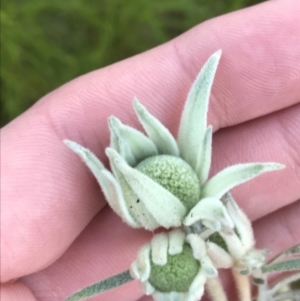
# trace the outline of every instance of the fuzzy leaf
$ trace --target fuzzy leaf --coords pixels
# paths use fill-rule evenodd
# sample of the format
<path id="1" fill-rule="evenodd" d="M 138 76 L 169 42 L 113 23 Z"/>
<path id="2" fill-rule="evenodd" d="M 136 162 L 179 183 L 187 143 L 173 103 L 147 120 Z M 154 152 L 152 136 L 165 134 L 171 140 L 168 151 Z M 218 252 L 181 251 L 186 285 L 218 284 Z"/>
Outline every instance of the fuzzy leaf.
<path id="1" fill-rule="evenodd" d="M 274 263 L 266 265 L 261 268 L 262 272 L 265 273 L 280 272 L 300 270 L 300 258 L 296 258 L 298 259 L 292 259 Z"/>
<path id="2" fill-rule="evenodd" d="M 103 178 L 103 182 L 104 184 L 102 188 L 104 194 L 108 202 L 111 207 L 122 219 L 125 222 L 130 226 L 134 228 L 139 228 L 142 226 L 136 222 L 131 215 L 128 210 L 128 207 L 123 196 L 121 189 L 119 185 L 116 180 L 110 172 L 106 170 L 102 171 Z"/>
<path id="3" fill-rule="evenodd" d="M 226 209 L 222 202 L 218 199 L 209 197 L 202 199 L 192 208 L 183 221 L 184 225 L 189 226 L 198 221 L 201 220 L 219 224 L 229 228 L 233 228 L 234 226 L 231 219 L 228 214 Z M 210 225 L 212 223 L 206 223 L 206 225 Z M 221 227 L 216 227 L 219 228 Z"/>
<path id="4" fill-rule="evenodd" d="M 133 280 L 133 279 L 130 274 L 129 271 L 125 271 L 124 273 L 118 274 L 106 279 L 86 287 L 67 298 L 65 301 L 73 301 L 82 300 L 98 294 L 103 292 L 117 287 L 128 282 Z"/>
<path id="5" fill-rule="evenodd" d="M 138 197 L 140 202 L 144 204 L 146 208 L 161 226 L 167 228 L 180 226 L 183 218 L 186 212 L 186 210 L 184 206 L 177 197 L 147 176 L 135 169 L 131 168 L 117 152 L 111 148 L 107 148 L 106 152 L 112 162 L 113 161 L 116 167 L 122 174 L 131 188 Z"/>
<path id="6" fill-rule="evenodd" d="M 127 208 L 130 212 L 134 219 L 139 225 L 147 230 L 153 230 L 159 227 L 160 225 L 153 216 L 147 209 L 143 203 L 138 201 L 139 197 L 135 193 L 127 182 L 123 174 L 117 167 L 115 163 L 114 157 L 109 154 L 110 153 L 109 148 L 105 150 L 110 161 L 110 165 L 119 185 L 120 185 L 122 192 Z M 117 152 L 113 152 L 117 154 Z M 125 162 L 124 160 L 125 164 L 128 164 Z M 117 156 L 120 157 L 120 155 Z"/>
<path id="7" fill-rule="evenodd" d="M 110 117 L 108 123 L 109 121 L 110 135 L 110 141 L 111 139 L 110 146 L 113 148 L 123 157 L 130 166 L 135 166 L 137 163 L 136 159 L 133 154 L 128 143 L 120 135 L 120 133 L 118 125 L 118 121 L 114 117 Z"/>
<path id="8" fill-rule="evenodd" d="M 300 258 L 300 244 L 298 244 L 282 252 L 269 261 L 268 264 L 274 263 L 290 259 L 293 259 Z"/>
<path id="9" fill-rule="evenodd" d="M 104 165 L 102 163 L 91 151 L 72 141 L 66 139 L 64 142 L 68 147 L 81 157 L 81 158 L 84 162 L 89 168 L 100 184 L 101 186 L 101 171 L 105 169 Z"/>
<path id="10" fill-rule="evenodd" d="M 195 171 L 200 181 L 200 185 L 202 185 L 208 178 L 211 163 L 212 143 L 212 126 L 209 126 L 206 130 L 203 142 L 202 152 L 198 155 L 202 155 L 198 159 Z"/>
<path id="11" fill-rule="evenodd" d="M 227 192 L 234 187 L 247 181 L 265 172 L 269 171 L 278 170 L 284 168 L 284 165 L 276 163 L 248 163 L 242 164 L 235 165 L 228 167 L 217 174 L 209 180 L 203 186 L 201 193 L 202 197 L 211 197 L 220 198 Z"/>
<path id="12" fill-rule="evenodd" d="M 223 202 L 235 226 L 235 228 L 245 248 L 250 250 L 254 245 L 255 243 L 254 235 L 251 223 L 249 219 L 246 215 L 239 207 L 234 200 L 230 193 L 226 193 L 222 199 Z"/>
<path id="13" fill-rule="evenodd" d="M 266 256 L 269 252 L 269 250 L 263 249 L 264 250 L 257 249 L 253 249 L 249 251 L 243 256 L 239 259 L 239 263 L 244 266 L 248 268 L 247 269 L 251 271 L 256 269 L 256 270 L 262 267 L 265 262 L 266 258 Z"/>
<path id="14" fill-rule="evenodd" d="M 275 294 L 282 288 L 292 284 L 293 283 L 298 282 L 300 279 L 300 272 L 298 273 L 294 273 L 285 277 L 284 278 L 279 280 L 278 282 L 273 285 L 269 292 L 271 296 Z M 300 299 L 300 294 L 299 297 Z"/>
<path id="15" fill-rule="evenodd" d="M 122 184 L 122 181 L 117 182 L 109 171 L 105 169 L 103 165 L 93 153 L 87 149 L 72 141 L 64 140 L 65 144 L 78 154 L 89 168 L 98 181 L 105 196 L 112 209 L 130 226 L 135 228 L 139 228 L 142 226 L 134 220 L 128 211 L 129 206 L 125 201 L 124 197 L 128 203 L 130 198 L 136 200 L 132 196 L 132 192 L 125 188 L 127 187 L 122 187 L 124 191 L 124 196 L 119 185 Z M 157 223 L 156 221 L 152 222 L 153 223 L 148 222 L 149 226 L 151 230 L 159 225 Z M 153 217 L 143 216 L 145 220 L 148 217 L 147 221 L 153 219 Z"/>
<path id="16" fill-rule="evenodd" d="M 155 144 L 160 154 L 166 154 L 175 156 L 179 156 L 179 150 L 176 141 L 168 129 L 156 118 L 147 111 L 145 107 L 141 105 L 137 99 L 134 99 L 134 108 L 137 115 L 146 132 L 149 137 Z"/>
<path id="17" fill-rule="evenodd" d="M 153 142 L 141 132 L 129 126 L 122 124 L 120 120 L 113 116 L 109 117 L 109 123 L 110 129 L 114 136 L 113 136 L 111 144 L 132 167 L 137 164 L 144 159 L 158 154 L 157 148 Z M 115 147 L 117 143 L 118 140 L 119 147 Z"/>
<path id="18" fill-rule="evenodd" d="M 182 158 L 195 168 L 197 163 L 198 158 L 201 158 L 202 146 L 207 124 L 207 117 L 208 105 L 211 89 L 219 60 L 222 52 L 219 50 L 210 57 L 198 75 L 188 95 L 181 119 L 179 128 L 178 139 L 178 143 L 181 155 Z"/>

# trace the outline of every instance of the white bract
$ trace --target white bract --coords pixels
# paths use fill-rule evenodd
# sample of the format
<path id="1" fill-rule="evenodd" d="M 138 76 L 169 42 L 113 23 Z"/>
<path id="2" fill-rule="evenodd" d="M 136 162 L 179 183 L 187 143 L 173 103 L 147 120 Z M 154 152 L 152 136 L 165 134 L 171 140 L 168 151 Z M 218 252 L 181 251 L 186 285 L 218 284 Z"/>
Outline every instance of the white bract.
<path id="1" fill-rule="evenodd" d="M 131 264 L 130 272 L 133 278 L 138 279 L 144 292 L 158 301 L 197 301 L 203 296 L 205 282 L 211 297 L 215 300 L 227 301 L 225 293 L 217 276 L 217 268 L 232 268 L 241 300 L 249 300 L 251 289 L 248 280 L 239 273 L 261 275 L 260 270 L 265 261 L 266 250 L 255 250 L 255 242 L 250 221 L 234 201 L 228 190 L 265 172 L 280 169 L 285 166 L 275 163 L 254 163 L 238 164 L 226 168 L 208 180 L 211 162 L 212 127 L 207 125 L 207 115 L 209 98 L 221 51 L 217 51 L 209 59 L 197 77 L 189 93 L 181 118 L 177 140 L 171 134 L 167 128 L 157 119 L 135 98 L 133 105 L 135 112 L 147 135 L 122 123 L 115 117 L 109 117 L 109 127 L 111 136 L 110 147 L 106 148 L 106 154 L 109 159 L 111 171 L 107 170 L 91 151 L 72 141 L 65 140 L 66 144 L 81 157 L 98 181 L 111 208 L 131 227 L 154 230 L 160 227 L 175 228 L 167 233 L 156 234 L 149 243 L 140 248 L 136 260 Z M 110 281 L 115 284 L 115 276 L 108 281 L 104 280 L 101 285 L 95 284 L 76 293 L 68 300 L 78 300 L 83 296 L 92 296 L 96 290 L 100 291 L 104 288 L 111 288 Z M 121 283 L 130 276 L 128 272 L 116 277 Z"/>
<path id="2" fill-rule="evenodd" d="M 206 252 L 205 242 L 196 234 L 191 234 L 187 235 L 180 229 L 175 229 L 167 233 L 161 233 L 154 236 L 149 244 L 144 245 L 138 253 L 137 259 L 132 264 L 130 270 L 132 277 L 139 280 L 142 289 L 146 295 L 152 295 L 155 301 L 196 301 L 200 299 L 204 292 L 204 287 L 207 277 L 217 277 L 217 271 L 214 267 Z"/>
<path id="3" fill-rule="evenodd" d="M 245 274 L 251 274 L 252 270 L 259 269 L 265 263 L 265 259 L 268 252 L 267 250 L 259 250 L 255 249 L 255 242 L 254 235 L 250 221 L 243 211 L 237 205 L 231 195 L 228 192 L 222 199 L 223 202 L 226 208 L 227 213 L 232 221 L 234 226 L 232 229 L 222 227 L 218 232 L 211 234 L 211 231 L 199 235 L 206 240 L 207 252 L 213 263 L 216 268 L 233 268 L 237 269 Z"/>
<path id="4" fill-rule="evenodd" d="M 72 141 L 64 140 L 67 145 L 82 158 L 97 179 L 110 206 L 127 224 L 135 228 L 144 228 L 148 230 L 153 230 L 159 227 L 169 228 L 183 226 L 191 226 L 196 222 L 201 221 L 205 226 L 217 231 L 223 227 L 232 229 L 234 225 L 227 211 L 220 198 L 233 187 L 255 177 L 264 172 L 282 168 L 281 164 L 269 163 L 238 164 L 227 168 L 208 180 L 211 160 L 212 127 L 207 125 L 207 112 L 210 93 L 217 66 L 222 52 L 217 50 L 209 59 L 199 74 L 188 95 L 180 123 L 177 142 L 165 126 L 141 105 L 137 99 L 134 100 L 134 109 L 147 135 L 135 129 L 123 124 L 115 117 L 109 118 L 109 125 L 111 136 L 110 146 L 105 150 L 110 162 L 111 171 L 107 170 L 95 155 L 85 148 Z"/>

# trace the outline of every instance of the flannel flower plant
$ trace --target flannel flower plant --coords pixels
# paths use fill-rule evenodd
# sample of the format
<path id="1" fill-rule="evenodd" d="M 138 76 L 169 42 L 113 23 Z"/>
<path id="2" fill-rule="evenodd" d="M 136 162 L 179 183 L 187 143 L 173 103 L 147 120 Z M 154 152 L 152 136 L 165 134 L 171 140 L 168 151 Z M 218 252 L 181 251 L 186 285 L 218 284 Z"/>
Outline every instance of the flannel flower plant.
<path id="1" fill-rule="evenodd" d="M 227 300 L 218 277 L 217 268 L 232 268 L 238 284 L 241 300 L 246 300 L 250 292 L 250 286 L 241 274 L 248 275 L 255 273 L 261 278 L 260 269 L 264 265 L 266 250 L 255 250 L 253 233 L 250 221 L 238 206 L 228 192 L 232 188 L 265 172 L 281 169 L 283 165 L 276 163 L 249 163 L 230 166 L 208 179 L 211 162 L 212 138 L 212 127 L 207 125 L 207 115 L 210 92 L 222 51 L 217 51 L 208 60 L 197 77 L 188 95 L 181 119 L 177 139 L 173 137 L 167 128 L 136 99 L 133 103 L 135 112 L 147 135 L 129 126 L 123 124 L 120 120 L 113 116 L 109 118 L 110 146 L 105 150 L 110 162 L 111 171 L 107 170 L 95 155 L 87 149 L 72 141 L 65 140 L 66 145 L 80 156 L 96 178 L 111 208 L 132 228 L 142 228 L 152 231 L 158 228 L 171 229 L 155 235 L 149 243 L 141 247 L 135 260 L 131 265 L 130 270 L 90 286 L 72 295 L 67 300 L 79 300 L 112 288 L 133 279 L 138 279 L 143 291 L 158 301 L 197 301 L 203 296 L 205 283 L 214 300 Z"/>

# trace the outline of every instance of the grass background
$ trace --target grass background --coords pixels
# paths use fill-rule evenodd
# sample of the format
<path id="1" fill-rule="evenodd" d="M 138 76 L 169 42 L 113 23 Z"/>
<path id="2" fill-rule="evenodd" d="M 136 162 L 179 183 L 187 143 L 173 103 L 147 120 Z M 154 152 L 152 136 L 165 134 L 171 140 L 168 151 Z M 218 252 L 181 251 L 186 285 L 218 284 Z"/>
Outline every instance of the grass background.
<path id="1" fill-rule="evenodd" d="M 25 110 L 42 96 L 66 82 L 80 75 L 144 51 L 169 40 L 173 38 L 206 19 L 261 2 L 263 0 L 75 0 L 71 1 L 51 0 L 2 0 L 1 9 L 1 127 Z"/>

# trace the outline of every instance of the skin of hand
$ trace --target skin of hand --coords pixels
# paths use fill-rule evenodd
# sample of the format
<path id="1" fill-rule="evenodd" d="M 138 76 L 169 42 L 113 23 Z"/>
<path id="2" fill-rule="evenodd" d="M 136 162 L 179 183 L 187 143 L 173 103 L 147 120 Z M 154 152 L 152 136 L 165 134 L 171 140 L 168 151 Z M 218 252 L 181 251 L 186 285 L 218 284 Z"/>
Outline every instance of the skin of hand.
<path id="1" fill-rule="evenodd" d="M 141 129 L 132 109 L 132 99 L 136 95 L 143 104 L 167 126 L 176 137 L 180 116 L 187 93 L 197 74 L 209 56 L 218 49 L 222 49 L 223 53 L 213 87 L 209 110 L 209 124 L 213 125 L 214 131 L 212 175 L 227 166 L 240 162 L 275 161 L 287 165 L 285 170 L 266 174 L 232 190 L 234 197 L 254 223 L 257 247 L 271 249 L 273 255 L 299 242 L 300 184 L 300 66 L 300 2 L 296 0 L 278 0 L 272 1 L 210 20 L 194 28 L 168 43 L 142 54 L 77 78 L 45 96 L 26 112 L 4 127 L 1 131 L 2 140 L 1 189 L 1 301 L 8 301 L 61 301 L 80 288 L 125 270 L 135 258 L 138 248 L 150 239 L 152 232 L 131 229 L 108 207 L 100 189 L 92 175 L 78 157 L 63 144 L 62 140 L 66 138 L 73 140 L 92 150 L 103 162 L 108 163 L 103 151 L 109 143 L 107 119 L 112 113 L 126 123 Z M 143 297 L 137 282 L 133 282 L 89 300 L 149 301 L 150 297 Z"/>

